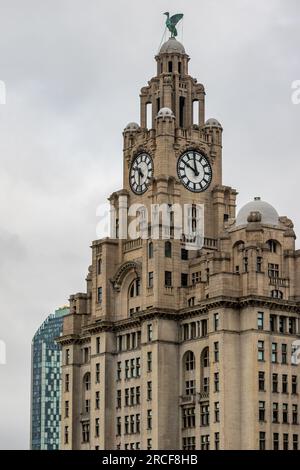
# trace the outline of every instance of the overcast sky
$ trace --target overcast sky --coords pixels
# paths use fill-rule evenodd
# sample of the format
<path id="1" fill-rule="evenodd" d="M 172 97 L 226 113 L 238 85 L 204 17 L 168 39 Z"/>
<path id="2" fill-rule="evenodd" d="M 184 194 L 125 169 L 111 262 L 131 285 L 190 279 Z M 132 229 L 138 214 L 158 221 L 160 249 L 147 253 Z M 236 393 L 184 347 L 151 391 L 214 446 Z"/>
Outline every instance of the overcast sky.
<path id="1" fill-rule="evenodd" d="M 0 449 L 29 448 L 30 386 L 30 348 L 32 336 L 48 314 L 67 302 L 69 294 L 85 289 L 85 277 L 90 260 L 90 243 L 96 236 L 96 208 L 111 192 L 122 187 L 122 131 L 128 121 L 139 121 L 139 91 L 155 73 L 154 56 L 157 52 L 164 29 L 163 11 L 183 12 L 185 16 L 180 36 L 191 59 L 189 72 L 206 86 L 206 117 L 218 118 L 224 127 L 223 182 L 239 190 L 238 205 L 242 205 L 257 195 L 275 206 L 280 214 L 291 217 L 299 234 L 300 168 L 300 105 L 291 104 L 291 82 L 300 79 L 300 0 L 187 0 L 183 1 L 145 0 L 112 1 L 88 0 L 0 0 L 0 79 L 5 82 L 7 90 L 6 104 L 0 106 L 0 337 L 7 344 L 7 365 L 0 365 Z"/>

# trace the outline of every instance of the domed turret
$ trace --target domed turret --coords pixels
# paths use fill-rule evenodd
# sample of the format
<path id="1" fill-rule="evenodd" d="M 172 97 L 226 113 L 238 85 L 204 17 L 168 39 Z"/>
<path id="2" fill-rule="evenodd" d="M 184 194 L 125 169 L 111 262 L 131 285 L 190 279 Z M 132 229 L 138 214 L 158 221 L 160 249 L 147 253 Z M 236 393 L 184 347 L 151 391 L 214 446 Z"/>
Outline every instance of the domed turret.
<path id="1" fill-rule="evenodd" d="M 269 225 L 279 225 L 279 216 L 276 210 L 273 206 L 266 202 L 262 201 L 260 197 L 256 197 L 254 200 L 248 203 L 239 210 L 236 220 L 236 226 L 247 225 L 249 221 L 249 215 L 251 221 L 254 214 L 260 213 L 261 223 Z"/>
<path id="2" fill-rule="evenodd" d="M 140 128 L 140 126 L 135 122 L 131 122 L 125 127 L 124 132 L 134 132 L 139 130 Z"/>
<path id="3" fill-rule="evenodd" d="M 160 50 L 159 54 L 167 53 L 169 54 L 173 53 L 182 54 L 186 54 L 185 49 L 183 45 L 173 37 L 172 37 L 162 45 Z"/>
<path id="4" fill-rule="evenodd" d="M 222 129 L 222 126 L 219 121 L 213 118 L 208 119 L 205 123 L 205 127 L 216 127 Z"/>

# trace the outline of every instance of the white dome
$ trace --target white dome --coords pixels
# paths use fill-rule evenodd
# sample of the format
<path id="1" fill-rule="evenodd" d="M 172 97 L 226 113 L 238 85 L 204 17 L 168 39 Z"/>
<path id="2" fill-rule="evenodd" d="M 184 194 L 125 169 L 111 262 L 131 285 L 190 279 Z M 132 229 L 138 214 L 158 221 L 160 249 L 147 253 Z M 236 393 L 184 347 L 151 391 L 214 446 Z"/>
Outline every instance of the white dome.
<path id="1" fill-rule="evenodd" d="M 166 107 L 160 109 L 157 115 L 157 117 L 175 117 L 173 112 L 170 108 Z"/>
<path id="2" fill-rule="evenodd" d="M 161 54 L 164 53 L 174 53 L 185 54 L 185 50 L 183 45 L 173 37 L 172 37 L 162 45 L 162 46 L 159 53 Z"/>
<path id="3" fill-rule="evenodd" d="M 125 127 L 125 131 L 136 131 L 140 129 L 140 126 L 135 122 L 131 122 Z"/>
<path id="4" fill-rule="evenodd" d="M 219 121 L 213 118 L 211 118 L 206 121 L 205 126 L 210 127 L 215 127 L 222 128 L 222 126 Z"/>
<path id="5" fill-rule="evenodd" d="M 255 198 L 254 201 L 249 202 L 240 209 L 236 218 L 236 226 L 246 225 L 248 222 L 248 217 L 251 212 L 259 212 L 261 215 L 261 223 L 269 225 L 279 225 L 279 216 L 275 208 L 267 202 L 263 201 L 259 198 Z"/>

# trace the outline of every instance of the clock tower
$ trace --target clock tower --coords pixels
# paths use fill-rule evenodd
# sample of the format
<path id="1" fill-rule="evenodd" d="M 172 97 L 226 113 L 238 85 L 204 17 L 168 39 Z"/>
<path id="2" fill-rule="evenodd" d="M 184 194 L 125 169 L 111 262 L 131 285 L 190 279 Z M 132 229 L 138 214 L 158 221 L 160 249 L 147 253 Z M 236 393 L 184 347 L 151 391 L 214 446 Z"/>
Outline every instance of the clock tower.
<path id="1" fill-rule="evenodd" d="M 215 119 L 205 119 L 205 88 L 188 74 L 189 57 L 183 46 L 174 36 L 162 45 L 156 57 L 156 74 L 140 92 L 140 123 L 131 122 L 124 128 L 123 169 L 123 188 L 111 194 L 113 236 L 92 242 L 92 260 L 86 279 L 86 292 L 70 295 L 70 314 L 64 317 L 63 335 L 58 340 L 62 347 L 62 412 L 61 445 L 62 449 L 181 449 L 185 450 L 291 448 L 298 448 L 299 435 L 297 385 L 300 379 L 299 366 L 291 363 L 294 341 L 300 336 L 300 252 L 295 249 L 295 235 L 291 219 L 279 216 L 274 207 L 258 198 L 248 204 L 235 216 L 236 191 L 222 182 L 222 125 Z M 174 208 L 189 206 L 192 226 L 197 219 L 197 207 L 204 207 L 204 243 L 196 249 L 189 250 L 185 232 L 175 236 L 177 225 Z M 153 237 L 153 221 L 149 219 L 153 207 L 166 207 L 171 224 L 166 232 L 163 218 L 156 219 L 159 237 Z M 176 35 L 176 22 L 181 15 L 170 17 L 166 12 L 169 29 Z M 130 225 L 138 212 L 137 237 L 128 236 Z M 283 422 L 277 421 L 279 407 L 284 414 Z M 278 387 L 278 380 L 284 384 L 283 396 Z M 293 411 L 292 421 L 287 415 Z"/>

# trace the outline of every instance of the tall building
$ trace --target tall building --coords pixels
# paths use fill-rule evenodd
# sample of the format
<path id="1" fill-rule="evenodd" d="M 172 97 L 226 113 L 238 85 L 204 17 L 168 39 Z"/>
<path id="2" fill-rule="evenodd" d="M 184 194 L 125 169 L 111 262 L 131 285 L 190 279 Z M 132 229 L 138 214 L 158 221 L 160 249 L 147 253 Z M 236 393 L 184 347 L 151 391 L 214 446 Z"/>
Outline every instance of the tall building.
<path id="1" fill-rule="evenodd" d="M 222 125 L 215 119 L 205 119 L 205 87 L 188 74 L 189 57 L 183 45 L 174 38 L 169 38 L 155 58 L 157 73 L 140 92 L 140 123 L 129 123 L 124 130 L 123 169 L 123 188 L 110 196 L 115 234 L 115 238 L 106 238 L 92 242 L 92 262 L 87 275 L 87 291 L 70 296 L 70 314 L 65 317 L 62 337 L 63 365 L 62 415 L 61 448 L 69 449 L 297 449 L 299 441 L 299 365 L 292 364 L 293 343 L 300 335 L 300 251 L 295 249 L 295 235 L 291 219 L 279 216 L 274 207 L 257 197 L 236 214 L 236 191 L 222 182 Z M 197 204 L 204 204 L 204 246 L 196 250 L 187 249 L 187 237 L 174 237 L 174 205 L 192 204 L 192 225 L 198 221 Z M 167 204 L 171 221 L 170 240 L 143 236 L 149 227 L 145 214 L 152 204 Z M 135 239 L 122 239 L 124 226 L 120 224 L 125 207 L 140 206 L 141 235 Z M 152 118 L 147 121 L 152 108 Z"/>
<path id="2" fill-rule="evenodd" d="M 61 391 L 61 346 L 54 341 L 61 335 L 63 326 L 63 317 L 70 312 L 68 307 L 63 307 L 56 310 L 54 314 L 49 315 L 34 335 L 32 342 L 32 355 L 31 400 L 31 450 L 52 450 L 59 449 L 60 445 L 60 407 L 61 399 L 60 395 Z"/>

